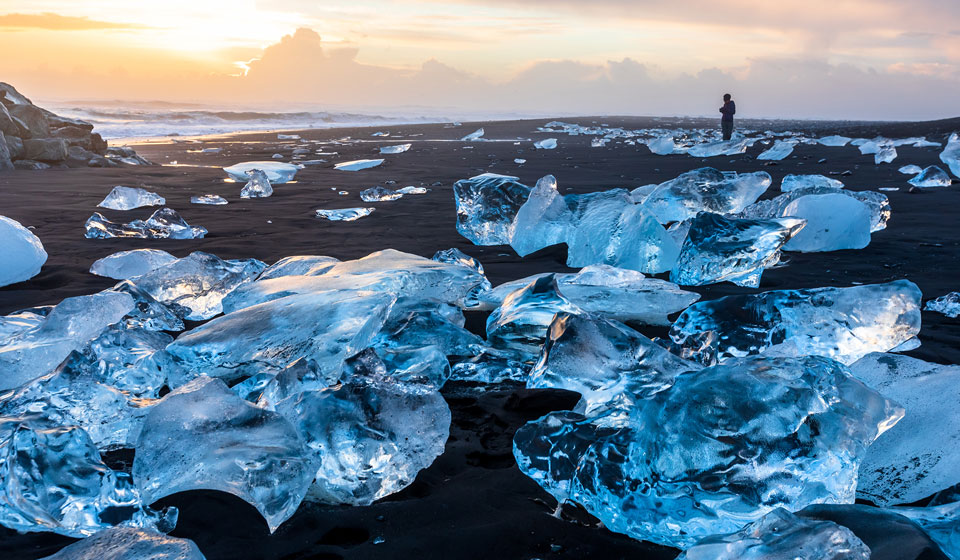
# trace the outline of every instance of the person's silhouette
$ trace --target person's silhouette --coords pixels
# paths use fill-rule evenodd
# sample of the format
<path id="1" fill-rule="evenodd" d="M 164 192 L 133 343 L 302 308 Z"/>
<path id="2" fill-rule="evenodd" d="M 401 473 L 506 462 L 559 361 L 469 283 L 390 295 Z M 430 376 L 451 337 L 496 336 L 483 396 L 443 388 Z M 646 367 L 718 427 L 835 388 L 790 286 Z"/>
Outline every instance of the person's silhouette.
<path id="1" fill-rule="evenodd" d="M 723 97 L 724 105 L 718 110 L 722 114 L 721 125 L 723 140 L 730 140 L 731 138 L 734 126 L 734 119 L 733 117 L 736 112 L 736 106 L 732 98 L 731 94 L 727 93 Z"/>

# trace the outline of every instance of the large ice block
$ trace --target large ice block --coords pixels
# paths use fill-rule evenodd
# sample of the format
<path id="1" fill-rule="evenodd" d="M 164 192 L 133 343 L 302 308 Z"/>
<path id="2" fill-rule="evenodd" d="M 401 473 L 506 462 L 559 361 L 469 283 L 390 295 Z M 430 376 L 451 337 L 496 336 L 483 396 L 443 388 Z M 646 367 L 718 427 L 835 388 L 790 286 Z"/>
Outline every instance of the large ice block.
<path id="1" fill-rule="evenodd" d="M 783 248 L 788 251 L 819 252 L 852 249 L 862 249 L 870 243 L 873 218 L 871 207 L 855 198 L 836 193 L 806 195 L 799 197 L 786 206 L 783 211 L 783 215 L 801 219 L 806 222 L 805 227 L 791 238 Z"/>
<path id="2" fill-rule="evenodd" d="M 137 249 L 135 250 L 117 252 L 97 260 L 89 269 L 92 274 L 120 280 L 136 277 L 176 261 L 176 257 L 165 251 L 154 249 Z"/>
<path id="3" fill-rule="evenodd" d="M 148 330 L 132 323 L 129 319 L 110 327 L 88 345 L 81 349 L 78 356 L 71 356 L 64 364 L 84 372 L 101 382 L 126 392 L 137 397 L 156 398 L 167 380 L 161 373 L 154 371 L 144 362 L 173 342 L 173 338 L 165 333 Z"/>
<path id="4" fill-rule="evenodd" d="M 703 211 L 726 214 L 739 212 L 752 203 L 769 188 L 772 180 L 767 172 L 745 173 L 724 173 L 712 168 L 706 167 L 684 173 L 676 178 L 660 184 L 643 202 L 644 208 L 664 224 L 693 218 L 699 212 Z"/>
<path id="5" fill-rule="evenodd" d="M 546 337 L 548 329 L 556 313 L 563 312 L 579 313 L 583 311 L 563 296 L 553 275 L 549 275 L 536 279 L 524 288 L 511 293 L 487 318 L 486 331 L 488 342 L 496 348 L 512 350 L 516 351 L 533 361 Z"/>
<path id="6" fill-rule="evenodd" d="M 947 144 L 940 155 L 940 159 L 950 170 L 955 177 L 960 178 L 960 134 L 954 131 L 950 136 Z"/>
<path id="7" fill-rule="evenodd" d="M 134 299 L 134 307 L 125 317 L 123 323 L 126 326 L 138 327 L 150 331 L 170 331 L 174 332 L 183 330 L 185 326 L 182 319 L 190 313 L 189 308 L 173 303 L 167 304 L 159 302 L 148 293 L 129 280 L 125 280 L 112 287 L 109 291 L 129 294 Z"/>
<path id="8" fill-rule="evenodd" d="M 291 256 L 282 258 L 272 265 L 263 270 L 263 271 L 256 280 L 264 280 L 286 276 L 316 276 L 324 273 L 341 261 L 333 257 L 325 256 L 303 255 L 305 256 Z"/>
<path id="9" fill-rule="evenodd" d="M 165 199 L 157 194 L 146 190 L 142 188 L 121 186 L 115 186 L 108 194 L 98 205 L 98 207 L 116 210 L 129 210 L 146 206 L 163 206 L 165 203 Z"/>
<path id="10" fill-rule="evenodd" d="M 926 303 L 925 310 L 932 311 L 946 315 L 947 317 L 954 318 L 960 317 L 960 292 L 951 292 Z"/>
<path id="11" fill-rule="evenodd" d="M 675 153 L 677 147 L 673 136 L 667 135 L 655 138 L 652 138 L 646 142 L 646 144 L 652 153 L 658 155 L 669 155 Z"/>
<path id="12" fill-rule="evenodd" d="M 266 173 L 259 169 L 254 169 L 247 172 L 248 176 L 248 180 L 242 189 L 240 193 L 241 198 L 247 199 L 252 198 L 264 198 L 273 195 L 273 189 L 270 181 Z"/>
<path id="13" fill-rule="evenodd" d="M 780 189 L 783 193 L 805 188 L 818 188 L 822 187 L 829 188 L 836 188 L 840 189 L 844 188 L 844 183 L 836 179 L 817 174 L 802 175 L 792 174 L 788 174 L 782 180 Z"/>
<path id="14" fill-rule="evenodd" d="M 517 177 L 486 173 L 471 178 L 456 181 L 453 188 L 457 211 L 457 231 L 476 245 L 492 245 L 509 244 L 512 233 L 513 220 L 521 206 L 525 203 L 530 193 L 530 188 L 518 182 Z"/>
<path id="15" fill-rule="evenodd" d="M 265 173 L 270 183 L 275 184 L 281 184 L 286 183 L 292 180 L 299 169 L 298 165 L 273 161 L 251 161 L 236 164 L 222 169 L 234 180 L 246 183 L 249 178 L 248 172 L 255 170 L 259 170 Z"/>
<path id="16" fill-rule="evenodd" d="M 772 146 L 758 155 L 756 159 L 759 160 L 771 160 L 776 161 L 784 159 L 792 153 L 797 143 L 795 140 L 776 140 Z"/>
<path id="17" fill-rule="evenodd" d="M 191 226 L 175 211 L 169 208 L 161 208 L 153 213 L 147 220 L 137 220 L 124 224 L 115 223 L 107 219 L 99 212 L 95 212 L 85 223 L 85 237 L 91 239 L 126 238 L 151 239 L 201 239 L 209 232 L 201 226 Z"/>
<path id="18" fill-rule="evenodd" d="M 519 208 L 513 220 L 510 243 L 512 248 L 522 257 L 548 246 L 566 242 L 572 233 L 574 225 L 574 215 L 568 207 L 562 195 L 558 192 L 556 179 L 550 174 L 539 180 L 524 204 Z"/>
<path id="19" fill-rule="evenodd" d="M 944 187 L 952 185 L 951 177 L 943 170 L 940 167 L 932 165 L 925 168 L 918 174 L 907 182 L 918 187 Z"/>
<path id="20" fill-rule="evenodd" d="M 40 240 L 28 229 L 24 227 L 18 222 L 5 216 L 0 216 L 0 241 L 3 247 L 3 252 L 0 256 L 0 287 L 27 280 L 37 275 L 46 261 L 47 255 Z"/>
<path id="21" fill-rule="evenodd" d="M 54 555 L 46 557 L 41 560 L 205 560 L 204 556 L 192 541 L 169 536 L 153 530 L 147 530 L 131 527 L 113 527 L 99 532 L 87 538 L 64 547 Z"/>
<path id="22" fill-rule="evenodd" d="M 850 197 L 867 205 L 871 211 L 871 233 L 884 229 L 891 214 L 891 210 L 888 198 L 882 193 L 871 191 L 854 191 L 825 187 L 804 187 L 785 193 L 774 198 L 755 202 L 744 209 L 737 217 L 752 218 L 774 218 L 787 216 L 786 209 L 791 203 L 804 196 L 814 195 L 837 194 Z"/>

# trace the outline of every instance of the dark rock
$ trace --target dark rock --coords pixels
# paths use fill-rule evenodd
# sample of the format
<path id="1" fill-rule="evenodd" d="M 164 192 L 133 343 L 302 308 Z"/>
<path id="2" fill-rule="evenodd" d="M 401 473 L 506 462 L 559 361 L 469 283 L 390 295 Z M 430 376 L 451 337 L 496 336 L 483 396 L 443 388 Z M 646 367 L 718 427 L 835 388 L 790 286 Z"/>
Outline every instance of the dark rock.
<path id="1" fill-rule="evenodd" d="M 112 165 L 106 158 L 102 156 L 87 150 L 80 146 L 70 146 L 67 151 L 68 155 L 64 162 L 67 166 L 72 168 L 79 167 L 111 167 Z"/>
<path id="2" fill-rule="evenodd" d="M 15 105 L 9 108 L 10 115 L 21 121 L 22 125 L 25 129 L 21 131 L 23 138 L 44 138 L 49 136 L 49 123 L 45 114 L 41 109 L 33 105 Z"/>
<path id="3" fill-rule="evenodd" d="M 805 518 L 831 521 L 848 528 L 871 549 L 871 560 L 949 560 L 938 545 L 925 533 L 921 527 L 909 519 L 888 510 L 859 504 L 831 505 L 811 505 L 796 514 Z"/>
<path id="4" fill-rule="evenodd" d="M 24 159 L 31 159 L 50 163 L 62 161 L 67 158 L 67 143 L 63 139 L 55 138 L 35 138 L 23 140 L 24 147 L 23 154 Z"/>
<path id="5" fill-rule="evenodd" d="M 16 136 L 19 132 L 19 127 L 7 109 L 3 104 L 0 104 L 0 132 L 8 136 Z"/>
<path id="6" fill-rule="evenodd" d="M 907 192 L 911 194 L 923 194 L 924 192 L 923 188 L 922 188 L 915 186 L 911 186 L 908 190 Z"/>
<path id="7" fill-rule="evenodd" d="M 125 166 L 150 165 L 154 165 L 153 163 L 140 156 L 131 148 L 125 147 L 109 147 L 106 151 L 106 158 L 114 163 Z"/>
<path id="8" fill-rule="evenodd" d="M 68 145 L 75 146 L 79 146 L 89 150 L 92 146 L 91 139 L 91 134 L 89 130 L 75 126 L 63 126 L 65 127 L 53 128 L 50 129 L 50 135 L 54 137 L 61 138 L 67 141 Z"/>
<path id="9" fill-rule="evenodd" d="M 92 133 L 91 136 L 91 150 L 96 153 L 100 155 L 105 155 L 107 151 L 108 147 L 108 143 L 103 139 L 99 133 Z"/>
<path id="10" fill-rule="evenodd" d="M 8 108 L 14 105 L 32 105 L 32 102 L 27 98 L 18 92 L 14 87 L 9 84 L 4 82 L 0 82 L 0 102 Z"/>
<path id="11" fill-rule="evenodd" d="M 16 160 L 21 158 L 23 154 L 23 143 L 22 139 L 16 136 L 5 136 L 6 144 L 9 150 L 11 160 Z"/>
<path id="12" fill-rule="evenodd" d="M 24 170 L 36 170 L 49 169 L 51 166 L 48 164 L 32 160 L 26 160 L 22 159 L 13 162 L 14 168 Z"/>
<path id="13" fill-rule="evenodd" d="M 0 132 L 0 170 L 6 170 L 13 169 L 13 164 L 12 164 L 10 151 L 8 145 L 2 132 Z"/>
<path id="14" fill-rule="evenodd" d="M 41 109 L 47 117 L 51 129 L 67 127 L 74 127 L 82 129 L 88 133 L 92 132 L 94 125 L 86 121 L 61 116 L 44 109 Z"/>

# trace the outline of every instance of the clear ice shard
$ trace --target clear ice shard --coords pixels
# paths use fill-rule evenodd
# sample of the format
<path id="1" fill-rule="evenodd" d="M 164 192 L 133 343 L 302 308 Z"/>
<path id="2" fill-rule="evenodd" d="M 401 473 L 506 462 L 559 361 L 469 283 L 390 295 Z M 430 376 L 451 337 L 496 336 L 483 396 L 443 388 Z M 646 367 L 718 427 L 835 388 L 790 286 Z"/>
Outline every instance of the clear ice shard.
<path id="1" fill-rule="evenodd" d="M 359 160 L 356 160 L 338 163 L 334 165 L 334 169 L 345 171 L 356 171 L 376 167 L 384 163 L 385 159 L 363 159 Z"/>
<path id="2" fill-rule="evenodd" d="M 875 157 L 875 164 L 890 163 L 898 156 L 895 146 L 891 144 L 882 144 L 874 155 Z"/>
<path id="3" fill-rule="evenodd" d="M 950 186 L 952 181 L 949 175 L 939 167 L 931 165 L 925 168 L 918 174 L 907 182 L 918 187 L 943 187 Z"/>
<path id="4" fill-rule="evenodd" d="M 59 552 L 41 560 L 206 560 L 196 545 L 191 540 L 172 537 L 156 531 L 129 527 L 113 527 L 101 531 L 91 536 L 62 548 Z"/>
<path id="5" fill-rule="evenodd" d="M 756 159 L 759 160 L 782 160 L 792 153 L 797 142 L 794 140 L 776 140 L 773 146 L 759 154 Z"/>
<path id="6" fill-rule="evenodd" d="M 914 164 L 908 164 L 910 165 L 905 165 L 899 168 L 898 171 L 903 174 L 910 175 L 915 175 L 921 173 L 924 169 Z"/>
<path id="7" fill-rule="evenodd" d="M 805 226 L 804 219 L 786 218 L 758 220 L 750 219 L 729 219 L 717 214 L 702 212 L 693 219 L 676 264 L 670 275 L 670 280 L 678 285 L 695 286 L 726 282 L 748 287 L 758 287 L 763 270 L 779 262 L 780 252 L 784 245 Z"/>
<path id="8" fill-rule="evenodd" d="M 248 180 L 240 193 L 241 198 L 247 199 L 252 198 L 264 198 L 273 195 L 273 189 L 270 181 L 267 175 L 263 170 L 257 169 L 253 169 L 247 172 L 248 176 Z"/>
<path id="9" fill-rule="evenodd" d="M 906 517 L 918 525 L 940 546 L 942 551 L 952 560 L 960 560 L 960 495 L 955 487 L 934 497 L 926 507 L 899 507 L 886 510 Z"/>
<path id="10" fill-rule="evenodd" d="M 333 209 L 315 209 L 315 217 L 333 221 L 354 221 L 372 214 L 376 208 L 368 207 L 353 207 L 355 208 Z"/>
<path id="11" fill-rule="evenodd" d="M 832 188 L 841 189 L 845 187 L 842 181 L 818 174 L 801 175 L 793 174 L 788 174 L 782 180 L 780 189 L 783 193 L 805 188 Z"/>
<path id="12" fill-rule="evenodd" d="M 730 140 L 699 143 L 687 149 L 686 153 L 693 157 L 700 158 L 735 155 L 745 153 L 750 144 L 750 139 L 744 138 L 734 138 Z"/>
<path id="13" fill-rule="evenodd" d="M 402 351 L 413 348 L 432 346 L 441 351 L 444 356 L 461 357 L 469 357 L 480 353 L 485 345 L 483 339 L 463 328 L 464 320 L 462 314 L 456 308 L 453 313 L 443 305 L 430 304 L 423 301 L 401 299 L 393 308 L 381 331 L 372 344 L 378 351 L 384 349 Z"/>
<path id="14" fill-rule="evenodd" d="M 115 186 L 110 192 L 98 205 L 98 207 L 116 210 L 129 210 L 146 206 L 163 206 L 165 203 L 165 199 L 157 194 L 141 188 L 121 186 Z"/>
<path id="15" fill-rule="evenodd" d="M 535 142 L 534 143 L 534 148 L 548 150 L 557 148 L 557 139 L 553 138 L 549 138 Z"/>
<path id="16" fill-rule="evenodd" d="M 461 138 L 461 141 L 473 141 L 480 140 L 484 135 L 484 130 L 485 129 L 481 128 Z"/>
<path id="17" fill-rule="evenodd" d="M 514 454 L 520 469 L 561 502 L 578 502 L 609 529 L 638 539 L 684 548 L 707 536 L 733 532 L 778 508 L 795 511 L 814 503 L 853 503 L 859 463 L 868 445 L 900 419 L 904 411 L 851 376 L 845 366 L 823 357 L 783 358 L 749 357 L 675 376 L 672 386 L 636 403 L 625 416 L 611 425 L 609 414 L 586 417 L 569 411 L 551 413 L 518 429 L 514 439 Z"/>
<path id="18" fill-rule="evenodd" d="M 453 188 L 457 211 L 457 231 L 476 245 L 494 245 L 509 244 L 512 233 L 513 221 L 518 211 L 526 201 L 531 191 L 530 187 L 519 183 L 517 177 L 486 173 L 471 178 L 455 181 Z"/>
<path id="19" fill-rule="evenodd" d="M 779 507 L 733 534 L 709 536 L 684 552 L 675 560 L 871 560 L 871 549 L 848 528 L 827 520 L 811 520 L 797 516 Z"/>
<path id="20" fill-rule="evenodd" d="M 762 172 L 737 174 L 732 172 L 725 173 L 712 168 L 706 167 L 684 173 L 674 179 L 661 183 L 643 202 L 643 207 L 663 224 L 681 221 L 694 217 L 702 211 L 724 214 L 739 212 L 752 203 L 769 188 L 772 180 L 768 173 Z"/>
<path id="21" fill-rule="evenodd" d="M 0 378 L 0 390 L 12 389 L 53 371 L 71 352 L 80 348 L 98 336 L 110 325 L 119 321 L 134 308 L 134 300 L 128 293 L 102 292 L 97 294 L 64 299 L 37 325 L 0 342 L 0 370 L 3 374 Z"/>
<path id="22" fill-rule="evenodd" d="M 489 291 L 492 287 L 490 281 L 486 278 L 484 269 L 479 260 L 464 253 L 458 249 L 454 248 L 439 251 L 433 255 L 432 260 L 443 263 L 452 264 L 462 266 L 472 270 L 479 274 L 481 278 L 479 282 L 462 300 L 462 304 L 464 308 L 474 308 L 478 306 L 481 295 Z"/>
<path id="23" fill-rule="evenodd" d="M 286 276 L 314 276 L 322 274 L 341 261 L 333 257 L 323 256 L 303 255 L 305 256 L 291 256 L 283 258 L 265 269 L 256 280 L 264 280 Z"/>
<path id="24" fill-rule="evenodd" d="M 95 261 L 89 271 L 93 274 L 119 280 L 123 280 L 143 275 L 155 269 L 170 264 L 178 258 L 165 251 L 154 249 L 137 249 L 135 250 L 117 252 Z"/>
<path id="25" fill-rule="evenodd" d="M 315 481 L 308 494 L 308 500 L 334 504 L 366 505 L 402 489 L 412 483 L 419 471 L 429 466 L 443 452 L 449 433 L 451 413 L 443 397 L 434 388 L 398 381 L 373 351 L 368 350 L 350 359 L 341 384 L 318 391 L 307 391 L 281 402 L 276 408 L 298 428 L 316 465 Z"/>
<path id="26" fill-rule="evenodd" d="M 806 224 L 802 231 L 796 234 L 784 247 L 785 251 L 819 252 L 849 249 L 862 249 L 870 243 L 873 218 L 871 207 L 855 198 L 837 193 L 803 195 L 794 200 L 784 208 L 783 215 L 805 220 Z"/>
<path id="27" fill-rule="evenodd" d="M 527 361 L 533 361 L 546 337 L 548 329 L 556 313 L 563 312 L 579 313 L 583 311 L 563 296 L 553 275 L 546 275 L 535 280 L 524 288 L 513 292 L 489 315 L 486 325 L 487 341 L 495 348 L 515 351 Z"/>
<path id="28" fill-rule="evenodd" d="M 410 185 L 397 190 L 396 192 L 405 195 L 416 195 L 425 194 L 430 190 L 424 187 L 419 187 Z"/>
<path id="29" fill-rule="evenodd" d="M 947 144 L 939 157 L 942 162 L 947 165 L 954 177 L 960 178 L 960 134 L 953 132 L 950 136 Z"/>
<path id="30" fill-rule="evenodd" d="M 0 420 L 0 470 L 4 475 L 0 480 L 0 525 L 23 532 L 51 532 L 81 538 L 118 524 L 169 531 L 176 523 L 177 512 L 172 508 L 159 513 L 146 507 L 129 474 L 112 470 L 103 462 L 99 451 L 84 430 L 76 426 L 59 426 L 39 419 L 3 416 Z"/>
<path id="31" fill-rule="evenodd" d="M 795 201 L 802 197 L 812 195 L 837 194 L 853 198 L 867 205 L 871 212 L 871 233 L 884 229 L 891 214 L 891 210 L 888 197 L 882 193 L 871 191 L 854 191 L 823 187 L 805 187 L 785 193 L 774 198 L 755 202 L 744 209 L 737 217 L 750 218 L 769 218 L 786 217 L 786 208 Z"/>
<path id="32" fill-rule="evenodd" d="M 381 186 L 377 186 L 361 191 L 360 196 L 362 201 L 367 202 L 377 202 L 399 200 L 404 194 L 386 188 Z"/>
<path id="33" fill-rule="evenodd" d="M 837 135 L 833 135 L 831 136 L 823 137 L 816 140 L 822 145 L 832 147 L 841 147 L 846 145 L 850 142 L 851 138 L 843 136 Z"/>
<path id="34" fill-rule="evenodd" d="M 146 504 L 181 491 L 202 489 L 223 491 L 234 495 L 253 505 L 265 519 L 272 533 L 297 510 L 312 480 L 315 470 L 307 449 L 296 428 L 280 414 L 259 408 L 241 399 L 220 380 L 202 377 L 167 395 L 151 408 L 145 420 L 137 443 L 132 475 Z"/>
<path id="35" fill-rule="evenodd" d="M 259 170 L 265 173 L 268 179 L 271 184 L 282 184 L 291 181 L 294 177 L 299 169 L 297 165 L 286 163 L 270 161 L 250 161 L 223 168 L 223 169 L 234 181 L 246 183 L 250 177 L 248 173 L 254 170 Z"/>
<path id="36" fill-rule="evenodd" d="M 44 307 L 33 308 L 25 310 L 21 310 L 0 318 L 0 340 L 4 340 L 12 337 L 17 334 L 36 328 L 44 322 L 46 317 L 53 306 L 42 306 Z"/>
<path id="37" fill-rule="evenodd" d="M 126 238 L 151 239 L 201 239 L 209 232 L 205 228 L 198 226 L 191 226 L 175 211 L 169 208 L 161 208 L 153 213 L 147 220 L 137 220 L 124 224 L 119 224 L 106 219 L 100 212 L 95 212 L 85 223 L 85 237 L 91 239 Z"/>
<path id="38" fill-rule="evenodd" d="M 5 216 L 0 216 L 0 239 L 3 245 L 3 253 L 0 257 L 0 287 L 27 280 L 37 275 L 46 261 L 48 256 L 40 240 L 29 230 L 16 221 Z"/>
<path id="39" fill-rule="evenodd" d="M 960 417 L 954 411 L 960 399 L 960 367 L 940 365 L 896 354 L 871 353 L 851 365 L 851 373 L 864 383 L 905 408 L 906 414 L 903 420 L 879 438 L 868 450 L 859 471 L 858 496 L 881 506 L 916 502 L 960 483 Z"/>
<path id="40" fill-rule="evenodd" d="M 405 152 L 409 150 L 413 145 L 408 143 L 406 144 L 395 145 L 389 146 L 384 146 L 380 148 L 380 154 L 396 154 Z"/>
<path id="41" fill-rule="evenodd" d="M 925 310 L 940 313 L 951 318 L 956 318 L 960 317 L 960 292 L 951 292 L 926 303 Z"/>
<path id="42" fill-rule="evenodd" d="M 158 301 L 145 291 L 129 280 L 125 280 L 112 287 L 109 291 L 129 294 L 134 299 L 134 308 L 123 320 L 124 327 L 136 327 L 151 331 L 180 331 L 184 329 L 183 317 L 189 314 L 190 310 L 178 304 L 165 304 Z"/>
<path id="43" fill-rule="evenodd" d="M 166 266 L 154 270 L 133 280 L 136 286 L 158 301 L 168 305 L 179 305 L 190 311 L 184 318 L 191 320 L 205 320 L 222 313 L 222 301 L 225 296 L 239 286 L 254 279 L 266 268 L 266 264 L 256 259 L 223 260 L 212 254 L 197 251 Z"/>
<path id="44" fill-rule="evenodd" d="M 524 204 L 519 208 L 513 220 L 510 243 L 511 247 L 522 257 L 548 246 L 567 242 L 574 226 L 574 215 L 568 207 L 562 195 L 558 192 L 556 179 L 550 174 L 539 180 Z"/>
<path id="45" fill-rule="evenodd" d="M 669 155 L 675 153 L 677 148 L 673 136 L 667 135 L 650 139 L 647 143 L 648 147 L 653 154 L 660 155 Z"/>
<path id="46" fill-rule="evenodd" d="M 644 336 L 623 324 L 596 315 L 562 312 L 557 314 L 551 323 L 538 361 L 529 374 L 526 387 L 564 389 L 580 393 L 582 398 L 578 411 L 589 416 L 610 410 L 631 408 L 638 400 L 647 398 L 670 387 L 678 374 L 701 369 L 700 365 L 677 357 Z"/>
<path id="47" fill-rule="evenodd" d="M 192 196 L 190 201 L 194 204 L 207 205 L 224 205 L 229 204 L 227 200 L 219 195 L 213 194 L 205 194 L 197 196 Z"/>
<path id="48" fill-rule="evenodd" d="M 687 358 L 707 363 L 754 354 L 789 356 L 815 355 L 828 357 L 849 365 L 870 352 L 886 352 L 910 340 L 919 333 L 921 321 L 920 312 L 921 292 L 915 284 L 905 279 L 887 283 L 838 288 L 828 287 L 803 290 L 778 290 L 749 295 L 736 295 L 693 304 L 684 311 L 673 324 L 669 336 Z"/>

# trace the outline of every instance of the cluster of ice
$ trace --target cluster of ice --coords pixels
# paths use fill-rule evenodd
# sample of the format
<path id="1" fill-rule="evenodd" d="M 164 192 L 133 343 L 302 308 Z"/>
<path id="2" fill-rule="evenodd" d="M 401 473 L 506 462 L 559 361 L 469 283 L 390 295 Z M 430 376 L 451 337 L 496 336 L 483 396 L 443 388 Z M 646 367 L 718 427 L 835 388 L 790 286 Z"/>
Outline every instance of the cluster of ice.
<path id="1" fill-rule="evenodd" d="M 90 273 L 100 276 L 121 280 L 128 279 L 145 274 L 153 270 L 176 261 L 176 257 L 165 251 L 154 249 L 138 249 L 134 250 L 117 252 L 96 261 L 90 267 Z"/>
<path id="2" fill-rule="evenodd" d="M 385 159 L 362 159 L 360 160 L 356 160 L 338 163 L 334 165 L 334 169 L 345 171 L 359 171 L 365 169 L 376 167 L 384 163 Z"/>
<path id="3" fill-rule="evenodd" d="M 203 194 L 205 195 L 193 196 L 191 198 L 191 203 L 195 204 L 210 205 L 223 205 L 228 204 L 228 201 L 220 195 L 212 194 Z"/>
<path id="4" fill-rule="evenodd" d="M 908 181 L 912 185 L 919 187 L 943 187 L 950 186 L 952 181 L 947 173 L 937 166 L 928 166 L 922 170 L 914 177 Z"/>
<path id="5" fill-rule="evenodd" d="M 355 208 L 333 209 L 315 209 L 315 217 L 322 218 L 331 221 L 354 221 L 372 214 L 376 208 L 368 207 L 353 207 Z"/>
<path id="6" fill-rule="evenodd" d="M 246 183 L 250 178 L 250 172 L 258 170 L 265 174 L 268 181 L 272 184 L 281 184 L 286 183 L 292 180 L 300 168 L 296 165 L 288 163 L 265 161 L 250 161 L 236 164 L 222 169 L 234 180 Z"/>
<path id="7" fill-rule="evenodd" d="M 115 186 L 110 192 L 98 205 L 98 207 L 117 210 L 129 210 L 146 206 L 163 206 L 165 203 L 165 199 L 157 194 L 141 188 L 121 186 Z"/>
<path id="8" fill-rule="evenodd" d="M 408 143 L 406 144 L 394 145 L 381 147 L 379 150 L 380 154 L 394 154 L 403 153 L 409 150 L 412 146 L 412 144 Z"/>
<path id="9" fill-rule="evenodd" d="M 36 276 L 40 271 L 48 256 L 40 240 L 28 229 L 18 222 L 5 216 L 0 216 L 0 239 L 3 245 L 3 251 L 0 255 L 0 287 L 24 281 Z"/>
<path id="10" fill-rule="evenodd" d="M 271 196 L 273 193 L 272 185 L 266 173 L 259 169 L 254 169 L 247 172 L 249 178 L 245 185 L 242 189 L 240 194 L 241 198 L 263 198 Z"/>
<path id="11" fill-rule="evenodd" d="M 190 226 L 175 210 L 165 207 L 156 211 L 146 220 L 137 220 L 124 224 L 112 222 L 97 211 L 85 222 L 85 237 L 91 239 L 126 238 L 151 239 L 196 239 L 203 238 L 208 231 L 200 226 Z"/>
<path id="12" fill-rule="evenodd" d="M 960 317 L 960 292 L 951 292 L 928 302 L 924 309 L 930 311 L 940 313 L 951 318 L 956 318 Z"/>

